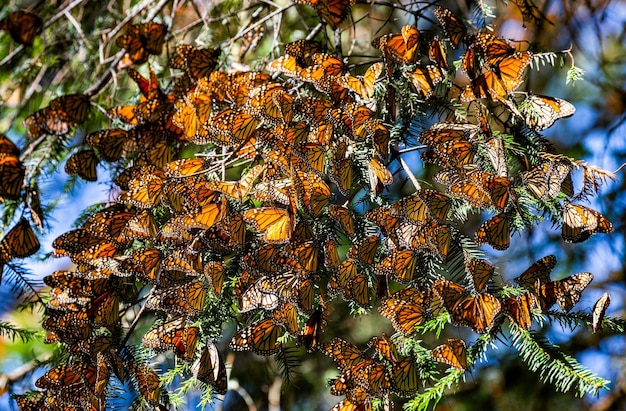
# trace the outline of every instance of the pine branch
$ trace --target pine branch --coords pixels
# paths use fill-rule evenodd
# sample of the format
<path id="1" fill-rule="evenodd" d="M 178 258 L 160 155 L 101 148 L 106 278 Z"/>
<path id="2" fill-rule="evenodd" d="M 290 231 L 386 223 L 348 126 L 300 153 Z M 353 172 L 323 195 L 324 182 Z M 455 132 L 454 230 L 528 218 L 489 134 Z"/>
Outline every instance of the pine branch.
<path id="1" fill-rule="evenodd" d="M 463 371 L 450 368 L 448 374 L 442 378 L 438 380 L 436 384 L 428 388 L 422 393 L 417 394 L 411 401 L 409 401 L 405 407 L 406 410 L 415 411 L 424 411 L 428 409 L 434 409 L 446 392 L 449 389 L 453 386 L 458 387 L 458 385 L 464 377 L 465 372 Z"/>
<path id="2" fill-rule="evenodd" d="M 522 330 L 511 322 L 510 329 L 513 339 L 513 345 L 519 352 L 523 361 L 527 363 L 531 371 L 539 371 L 541 381 L 553 384 L 558 391 L 565 392 L 576 389 L 579 397 L 587 393 L 595 396 L 601 388 L 608 389 L 609 381 L 599 377 L 584 367 L 575 359 L 561 352 L 557 346 L 553 345 L 544 337 L 534 332 Z"/>

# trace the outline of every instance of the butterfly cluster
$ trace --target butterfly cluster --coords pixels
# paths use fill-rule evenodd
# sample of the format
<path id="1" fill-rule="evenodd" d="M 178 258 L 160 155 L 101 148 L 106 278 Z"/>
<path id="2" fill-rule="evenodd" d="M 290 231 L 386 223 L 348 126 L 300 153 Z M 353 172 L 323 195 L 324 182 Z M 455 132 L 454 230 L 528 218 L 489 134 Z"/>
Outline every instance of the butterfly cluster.
<path id="1" fill-rule="evenodd" d="M 331 382 L 331 394 L 347 396 L 332 411 L 370 410 L 373 401 L 391 396 L 411 397 L 427 383 L 424 371 L 438 361 L 462 373 L 471 368 L 475 357 L 462 339 L 450 339 L 431 349 L 416 349 L 411 337 L 434 322 L 466 327 L 479 334 L 496 333 L 506 324 L 528 331 L 538 316 L 547 315 L 556 303 L 565 313 L 571 311 L 594 275 L 582 272 L 554 282 L 549 276 L 556 263 L 553 255 L 540 259 L 516 278 L 518 288 L 499 282 L 494 265 L 463 249 L 488 244 L 498 251 L 509 248 L 512 229 L 523 229 L 527 197 L 562 211 L 562 237 L 569 242 L 582 242 L 595 233 L 611 233 L 613 226 L 601 213 L 573 202 L 583 197 L 574 193 L 571 173 L 581 164 L 551 152 L 550 146 L 535 134 L 575 111 L 568 101 L 526 93 L 522 103 L 515 101 L 533 54 L 485 30 L 472 31 L 446 8 L 434 9 L 444 32 L 435 37 L 410 25 L 376 38 L 371 45 L 380 58 L 366 63 L 359 73 L 320 42 L 302 39 L 285 45 L 284 55 L 267 62 L 266 71 L 228 71 L 220 64 L 224 50 L 178 43 L 168 65 L 176 75 L 169 86 L 162 86 L 155 71 L 131 68 L 161 53 L 167 38 L 167 26 L 154 22 L 129 25 L 115 43 L 125 51 L 120 66 L 140 91 L 136 102 L 103 110 L 118 126 L 88 133 L 66 160 L 65 172 L 95 182 L 99 163 L 111 168 L 117 188 L 113 200 L 94 209 L 77 227 L 53 241 L 53 256 L 70 258 L 75 268 L 52 273 L 43 280 L 50 289 L 43 322 L 47 343 L 62 343 L 66 349 L 69 363 L 49 369 L 36 383 L 40 394 L 16 398 L 21 409 L 105 409 L 110 378 L 132 382 L 143 401 L 156 408 L 168 402 L 157 373 L 135 357 L 130 338 L 150 353 L 171 353 L 183 369 L 215 394 L 224 394 L 228 388 L 221 330 L 236 328 L 227 348 L 267 356 L 282 352 L 286 344 L 299 344 L 308 352 L 321 351 L 335 362 L 341 374 Z M 421 160 L 438 168 L 433 179 L 442 189 L 417 187 L 413 193 L 396 199 L 384 195 L 398 179 L 389 164 L 404 161 L 397 148 L 409 139 L 394 136 L 384 119 L 396 118 L 395 94 L 409 94 L 421 104 L 442 97 L 444 92 L 477 109 L 463 121 L 441 120 L 415 135 L 422 147 Z M 24 121 L 29 137 L 64 136 L 87 119 L 92 96 L 73 94 L 56 98 Z M 364 313 L 375 308 L 397 334 L 372 338 L 365 351 L 341 338 L 325 335 L 333 306 L 342 304 Z M 16 146 L 3 136 L 0 142 L 0 198 L 14 200 L 21 198 L 25 171 Z M 36 253 L 40 242 L 24 218 L 0 241 L 0 265 Z M 514 149 L 501 130 L 492 130 L 495 104 L 533 132 L 532 159 Z M 335 30 L 346 20 L 354 1 L 296 1 L 314 7 L 324 22 Z M 460 226 L 458 208 L 495 214 L 477 228 L 471 247 Z M 447 47 L 466 47 L 460 65 L 467 83 L 454 86 Z M 594 307 L 593 329 L 600 329 L 609 295 Z M 132 316 L 151 316 L 152 324 L 143 330 L 127 323 Z M 454 277 L 444 268 L 453 261 L 465 271 Z"/>

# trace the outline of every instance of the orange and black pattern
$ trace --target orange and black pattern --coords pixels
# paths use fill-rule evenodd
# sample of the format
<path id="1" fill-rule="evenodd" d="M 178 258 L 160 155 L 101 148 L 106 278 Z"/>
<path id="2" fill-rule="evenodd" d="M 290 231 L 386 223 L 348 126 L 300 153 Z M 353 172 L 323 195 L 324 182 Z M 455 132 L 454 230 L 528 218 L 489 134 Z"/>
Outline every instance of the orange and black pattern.
<path id="1" fill-rule="evenodd" d="M 186 44 L 168 44 L 166 25 L 155 22 L 128 25 L 115 42 L 125 52 L 120 66 L 140 92 L 132 103 L 102 109 L 115 126 L 89 132 L 65 160 L 65 172 L 89 182 L 98 180 L 98 170 L 111 170 L 116 186 L 109 203 L 97 205 L 76 227 L 53 240 L 53 257 L 68 257 L 75 266 L 43 278 L 49 292 L 43 324 L 47 343 L 59 342 L 68 348 L 69 363 L 49 369 L 34 385 L 43 390 L 37 397 L 17 397 L 21 409 L 105 409 L 110 378 L 131 382 L 142 401 L 156 408 L 168 402 L 158 374 L 132 356 L 129 340 L 141 345 L 144 352 L 166 354 L 188 365 L 194 379 L 220 395 L 228 390 L 224 348 L 217 330 L 232 330 L 228 350 L 272 356 L 298 343 L 308 352 L 320 351 L 334 361 L 340 374 L 330 384 L 331 395 L 346 396 L 332 410 L 370 410 L 377 399 L 413 396 L 429 382 L 422 369 L 447 366 L 460 374 L 471 369 L 477 358 L 471 344 L 455 338 L 418 350 L 412 336 L 438 327 L 459 326 L 488 338 L 506 326 L 530 329 L 556 304 L 566 313 L 577 304 L 594 275 L 584 272 L 554 282 L 549 278 L 556 259 L 545 256 L 518 277 L 515 289 L 497 278 L 498 270 L 475 251 L 485 244 L 498 251 L 508 250 L 514 233 L 529 230 L 528 201 L 559 211 L 563 241 L 578 243 L 597 233 L 610 233 L 614 227 L 600 212 L 569 201 L 579 200 L 571 190 L 571 171 L 581 164 L 550 152 L 550 145 L 528 140 L 534 158 L 504 136 L 520 128 L 502 125 L 492 130 L 503 110 L 536 132 L 575 112 L 568 101 L 530 94 L 517 106 L 532 52 L 485 30 L 472 30 L 448 9 L 433 10 L 441 27 L 425 33 L 410 24 L 374 39 L 371 50 L 377 56 L 355 68 L 321 41 L 301 40 L 290 43 L 260 71 L 236 71 L 223 65 L 222 48 L 199 48 Z M 86 121 L 92 104 L 90 95 L 68 93 L 25 119 L 29 138 L 63 137 Z M 341 303 L 358 312 L 378 311 L 394 336 L 373 337 L 366 349 L 327 332 L 333 308 Z M 419 108 L 452 97 L 469 113 L 462 119 L 442 119 L 421 126 L 409 121 L 404 135 L 384 120 L 404 114 L 388 97 L 400 92 Z M 7 138 L 0 135 L 0 200 L 26 200 L 27 172 L 17 147 Z M 40 243 L 25 216 L 0 241 L 0 266 L 36 253 Z M 397 196 L 407 178 L 401 146 L 422 149 L 413 159 L 432 170 L 434 184 Z M 348 22 L 354 2 L 348 0 L 297 0 L 314 8 L 325 24 L 336 30 Z M 165 81 L 156 67 L 130 68 L 160 54 L 171 45 L 168 73 L 176 73 Z M 459 84 L 447 55 L 451 48 L 464 48 L 460 67 L 469 80 Z M 153 316 L 151 327 L 131 328 L 128 319 L 134 315 Z M 600 329 L 608 297 L 594 308 L 594 330 Z M 486 214 L 469 235 L 464 224 L 470 216 Z M 447 267 L 459 267 L 454 277 Z"/>

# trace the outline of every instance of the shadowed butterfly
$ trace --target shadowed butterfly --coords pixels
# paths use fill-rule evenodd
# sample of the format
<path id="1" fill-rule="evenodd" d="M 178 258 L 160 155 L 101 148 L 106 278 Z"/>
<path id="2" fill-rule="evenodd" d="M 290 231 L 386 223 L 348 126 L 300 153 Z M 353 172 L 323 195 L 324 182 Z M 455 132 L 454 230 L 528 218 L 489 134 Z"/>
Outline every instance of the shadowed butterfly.
<path id="1" fill-rule="evenodd" d="M 315 8 L 319 15 L 333 30 L 337 28 L 341 22 L 343 22 L 350 12 L 351 8 L 355 3 L 355 0 L 294 0 L 295 3 L 300 4 L 305 4 Z"/>
<path id="2" fill-rule="evenodd" d="M 476 233 L 474 238 L 477 245 L 488 244 L 497 250 L 507 250 L 510 244 L 510 219 L 506 213 L 500 213 L 481 224 Z"/>
<path id="3" fill-rule="evenodd" d="M 543 257 L 535 262 L 519 276 L 514 279 L 516 283 L 530 291 L 534 291 L 536 282 L 545 283 L 550 282 L 550 274 L 556 265 L 557 261 L 555 255 L 549 255 L 544 257 Z"/>
<path id="4" fill-rule="evenodd" d="M 97 173 L 96 168 L 99 162 L 99 160 L 96 154 L 93 150 L 84 150 L 73 154 L 68 158 L 65 167 L 65 172 L 69 175 L 76 175 L 87 181 L 97 181 Z"/>
<path id="5" fill-rule="evenodd" d="M 468 295 L 468 291 L 465 287 L 447 280 L 437 280 L 433 285 L 433 290 L 442 301 L 444 306 L 451 316 L 453 323 L 468 326 L 478 333 L 482 333 L 492 326 L 497 315 L 501 309 L 501 302 L 494 296 L 487 293 L 472 295 Z"/>
<path id="6" fill-rule="evenodd" d="M 475 290 L 479 292 L 484 290 L 487 284 L 492 278 L 494 274 L 495 267 L 483 260 L 473 259 L 466 262 L 466 272 L 470 274 Z"/>
<path id="7" fill-rule="evenodd" d="M 532 318 L 533 308 L 537 305 L 537 301 L 534 295 L 530 292 L 527 292 L 515 298 L 512 297 L 502 300 L 502 312 L 506 315 L 518 326 L 524 329 L 528 330 L 532 323 Z"/>
<path id="8" fill-rule="evenodd" d="M 155 55 L 161 54 L 167 30 L 166 25 L 150 22 L 141 24 L 131 24 L 126 27 L 125 33 L 116 39 L 116 45 L 126 50 L 125 58 L 120 63 L 120 67 L 126 67 L 133 64 L 141 64 L 146 62 L 150 54 Z"/>
<path id="9" fill-rule="evenodd" d="M 601 328 L 603 319 L 606 311 L 610 304 L 610 298 L 609 294 L 605 292 L 601 296 L 596 302 L 593 307 L 592 312 L 592 328 L 594 333 L 598 332 Z"/>
<path id="10" fill-rule="evenodd" d="M 216 345 L 210 340 L 202 350 L 201 354 L 192 367 L 192 371 L 197 379 L 200 381 L 210 385 L 215 393 L 223 395 L 227 392 L 228 382 L 225 364 L 220 352 Z"/>
<path id="11" fill-rule="evenodd" d="M 463 22 L 448 9 L 441 7 L 437 7 L 433 12 L 443 27 L 445 35 L 455 49 L 460 45 L 461 41 L 465 41 L 467 33 L 467 28 Z"/>
<path id="12" fill-rule="evenodd" d="M 43 22 L 41 18 L 36 14 L 28 11 L 18 10 L 19 11 L 10 12 L 4 19 L 0 20 L 0 30 L 8 31 L 13 40 L 18 43 L 23 45 L 30 46 L 33 44 L 35 37 L 42 32 Z"/>
<path id="13" fill-rule="evenodd" d="M 0 264 L 8 262 L 14 258 L 25 258 L 34 254 L 39 250 L 40 244 L 28 221 L 22 217 L 18 223 L 4 236 L 0 242 Z"/>

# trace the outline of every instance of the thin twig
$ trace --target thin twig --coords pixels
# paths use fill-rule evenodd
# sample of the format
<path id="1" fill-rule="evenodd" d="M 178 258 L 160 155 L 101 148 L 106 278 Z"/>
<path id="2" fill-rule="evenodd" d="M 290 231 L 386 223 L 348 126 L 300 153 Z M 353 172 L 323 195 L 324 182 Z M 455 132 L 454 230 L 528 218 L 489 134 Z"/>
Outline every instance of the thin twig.
<path id="1" fill-rule="evenodd" d="M 417 190 L 421 190 L 421 187 L 417 180 L 413 174 L 410 168 L 403 158 L 400 155 L 399 160 L 399 161 L 406 173 L 409 179 Z"/>
<path id="2" fill-rule="evenodd" d="M 263 24 L 275 16 L 284 12 L 293 6 L 296 3 L 291 3 L 278 9 L 264 17 L 254 24 L 248 27 L 241 31 L 225 43 L 231 44 L 235 41 L 244 36 L 249 32 L 253 30 L 257 27 Z"/>

